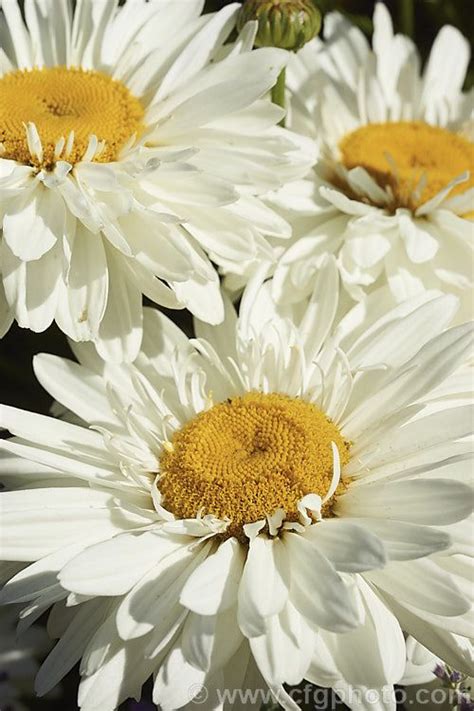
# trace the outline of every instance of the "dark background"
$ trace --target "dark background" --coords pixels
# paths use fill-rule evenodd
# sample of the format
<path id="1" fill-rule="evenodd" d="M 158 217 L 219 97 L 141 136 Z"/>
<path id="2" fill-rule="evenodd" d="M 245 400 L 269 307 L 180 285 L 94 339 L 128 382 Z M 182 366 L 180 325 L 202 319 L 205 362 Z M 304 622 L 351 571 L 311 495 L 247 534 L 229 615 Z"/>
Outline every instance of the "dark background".
<path id="1" fill-rule="evenodd" d="M 0 402 L 47 414 L 52 400 L 35 381 L 31 364 L 34 353 L 45 352 L 68 356 L 72 355 L 65 338 L 55 326 L 44 333 L 38 335 L 22 329 L 15 324 L 0 343 Z M 436 33 L 443 24 L 450 23 L 459 28 L 471 41 L 474 34 L 474 0 L 407 0 L 384 0 L 393 17 L 396 30 L 412 34 L 420 50 L 422 57 L 426 58 Z M 368 0 L 318 0 L 317 4 L 323 14 L 335 9 L 345 14 L 369 36 L 372 30 L 372 15 L 375 3 Z M 30 699 L 25 701 L 27 707 L 33 711 L 78 711 L 75 699 L 78 680 L 74 670 L 62 684 L 63 694 L 56 700 L 42 700 Z M 190 317 L 180 312 L 174 312 L 174 317 L 187 332 L 190 328 Z M 230 0 L 207 0 L 206 11 L 217 10 L 230 2 Z M 123 711 L 136 711 L 137 706 L 131 704 L 122 706 Z M 471 87 L 473 81 L 473 73 L 471 68 L 466 84 Z M 340 704 L 330 706 L 341 711 L 344 707 Z M 142 711 L 148 711 L 152 706 L 144 706 Z M 407 7 L 413 11 L 407 15 Z"/>

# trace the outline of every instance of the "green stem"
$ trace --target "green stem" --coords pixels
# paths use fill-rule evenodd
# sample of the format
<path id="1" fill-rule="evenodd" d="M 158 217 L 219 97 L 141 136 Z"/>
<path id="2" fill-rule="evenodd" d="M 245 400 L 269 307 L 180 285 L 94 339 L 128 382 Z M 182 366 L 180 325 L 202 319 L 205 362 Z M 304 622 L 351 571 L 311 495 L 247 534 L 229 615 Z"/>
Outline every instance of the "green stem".
<path id="1" fill-rule="evenodd" d="M 400 25 L 402 33 L 412 38 L 414 37 L 415 21 L 414 0 L 400 0 L 400 10 L 399 8 Z"/>
<path id="2" fill-rule="evenodd" d="M 287 69 L 283 68 L 271 93 L 272 102 L 281 107 L 285 109 L 285 96 L 286 74 L 286 70 Z M 281 127 L 285 125 L 285 116 L 280 123 Z"/>

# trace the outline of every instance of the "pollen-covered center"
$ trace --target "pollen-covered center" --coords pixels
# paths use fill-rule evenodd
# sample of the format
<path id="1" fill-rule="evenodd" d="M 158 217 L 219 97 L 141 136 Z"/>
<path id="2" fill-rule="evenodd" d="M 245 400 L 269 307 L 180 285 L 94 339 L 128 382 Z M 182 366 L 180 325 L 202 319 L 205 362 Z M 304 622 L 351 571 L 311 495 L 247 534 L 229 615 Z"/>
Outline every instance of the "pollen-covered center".
<path id="1" fill-rule="evenodd" d="M 226 534 L 241 536 L 245 524 L 261 520 L 282 507 L 288 520 L 298 520 L 298 503 L 305 494 L 314 493 L 323 497 L 328 492 L 333 476 L 333 456 L 331 442 L 335 443 L 339 450 L 341 462 L 346 463 L 349 458 L 349 447 L 335 425 L 313 404 L 280 394 L 266 394 L 251 392 L 218 404 L 200 414 L 175 433 L 168 448 L 161 457 L 159 487 L 165 507 L 179 518 L 194 518 L 200 512 L 232 521 Z M 334 500 L 327 503 L 325 514 L 329 514 Z M 335 495 L 345 487 L 340 483 Z"/>
<path id="2" fill-rule="evenodd" d="M 453 179 L 470 170 L 470 179 L 458 185 L 451 191 L 450 195 L 459 194 L 474 186 L 474 144 L 461 135 L 448 130 L 421 122 L 394 122 L 392 123 L 368 124 L 344 136 L 339 145 L 342 163 L 348 170 L 359 166 L 365 168 L 381 187 L 391 189 L 394 197 L 394 207 L 406 207 L 413 210 L 433 197 Z"/>
<path id="3" fill-rule="evenodd" d="M 0 145 L 0 157 L 17 161 L 29 165 L 37 165 L 38 161 L 30 152 L 27 141 L 25 126 L 30 123 L 35 123 L 43 148 L 42 167 L 51 168 L 59 158 L 74 164 L 81 160 L 88 146 L 91 135 L 95 135 L 99 141 L 104 143 L 103 150 L 93 159 L 99 162 L 108 162 L 116 160 L 121 149 L 133 135 L 141 133 L 144 110 L 141 104 L 122 83 L 101 72 L 57 66 L 49 68 L 36 68 L 32 70 L 19 70 L 5 74 L 0 80 Z M 57 145 L 62 138 L 66 140 L 58 156 Z"/>

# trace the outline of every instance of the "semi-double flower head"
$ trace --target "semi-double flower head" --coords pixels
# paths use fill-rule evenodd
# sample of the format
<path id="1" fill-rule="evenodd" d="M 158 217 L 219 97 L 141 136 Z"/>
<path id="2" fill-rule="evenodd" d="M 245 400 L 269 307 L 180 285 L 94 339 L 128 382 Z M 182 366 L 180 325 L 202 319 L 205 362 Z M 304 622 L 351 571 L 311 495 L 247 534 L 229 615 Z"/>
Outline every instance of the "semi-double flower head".
<path id="1" fill-rule="evenodd" d="M 0 3 L 0 275 L 0 336 L 15 318 L 21 326 L 42 332 L 55 319 L 61 329 L 74 340 L 95 340 L 102 356 L 112 360 L 133 359 L 139 349 L 142 332 L 142 294 L 168 308 L 188 308 L 204 320 L 217 324 L 224 314 L 215 265 L 225 271 L 245 275 L 262 261 L 273 259 L 267 237 L 288 238 L 290 226 L 262 203 L 258 196 L 305 172 L 311 145 L 277 125 L 283 112 L 264 98 L 288 58 L 286 52 L 269 48 L 252 52 L 255 24 L 248 24 L 234 43 L 224 45 L 234 27 L 238 4 L 229 5 L 217 14 L 201 16 L 202 0 L 130 2 L 79 0 L 73 14 L 68 0 L 33 1 L 26 3 L 24 19 L 16 0 Z"/>
<path id="2" fill-rule="evenodd" d="M 336 254 L 344 286 L 355 300 L 387 281 L 397 301 L 434 287 L 460 296 L 463 305 L 458 318 L 472 318 L 474 175 L 474 147 L 472 141 L 472 93 L 461 92 L 469 60 L 469 45 L 459 31 L 449 26 L 441 28 L 422 73 L 417 49 L 409 38 L 394 33 L 386 6 L 379 2 L 375 10 L 372 49 L 360 30 L 336 13 L 326 17 L 324 40 L 314 40 L 293 57 L 286 73 L 291 91 L 291 127 L 317 139 L 320 154 L 311 177 L 280 190 L 275 202 L 291 214 L 296 228 L 294 243 L 282 256 L 275 278 L 275 294 L 282 300 L 295 301 L 310 293 L 319 261 L 327 251 Z"/>
<path id="3" fill-rule="evenodd" d="M 470 559 L 472 491 L 468 483 L 472 456 L 471 372 L 463 366 L 473 343 L 470 325 L 449 327 L 458 305 L 455 297 L 426 293 L 387 311 L 391 296 L 383 289 L 336 322 L 338 276 L 335 261 L 325 261 L 307 307 L 276 307 L 268 284 L 252 281 L 244 294 L 239 317 L 228 302 L 223 325 L 196 324 L 197 337 L 191 341 L 158 311 L 146 309 L 143 347 L 134 365 L 103 364 L 90 344 L 75 345 L 80 364 L 47 355 L 37 357 L 34 368 L 41 383 L 66 410 L 61 421 L 3 406 L 0 422 L 14 437 L 2 440 L 1 478 L 10 489 L 1 495 L 3 533 L 0 556 L 26 566 L 3 587 L 1 602 L 23 602 L 32 619 L 51 607 L 49 626 L 58 642 L 37 677 L 37 691 L 45 694 L 79 659 L 82 678 L 78 702 L 83 711 L 112 711 L 128 696 L 140 697 L 141 684 L 154 675 L 153 701 L 164 711 L 191 708 L 194 696 L 208 709 L 255 708 L 269 691 L 287 711 L 299 708 L 285 687 L 305 680 L 334 689 L 353 709 L 368 710 L 374 693 L 387 711 L 396 709 L 392 686 L 403 678 L 406 661 L 405 633 L 410 634 L 433 653 L 464 672 L 472 665 Z"/>

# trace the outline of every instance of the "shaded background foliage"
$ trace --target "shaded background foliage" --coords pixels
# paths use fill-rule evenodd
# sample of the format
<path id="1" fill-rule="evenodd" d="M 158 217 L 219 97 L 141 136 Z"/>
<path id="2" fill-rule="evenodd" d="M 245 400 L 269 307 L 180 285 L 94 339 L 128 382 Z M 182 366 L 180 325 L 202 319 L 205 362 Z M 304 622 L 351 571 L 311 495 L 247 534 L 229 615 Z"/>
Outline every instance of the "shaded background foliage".
<path id="1" fill-rule="evenodd" d="M 52 400 L 35 380 L 32 365 L 33 356 L 43 351 L 71 358 L 72 354 L 64 335 L 54 326 L 43 334 L 34 334 L 15 325 L 0 343 L 0 401 L 12 405 L 37 412 L 48 413 Z M 474 0 L 384 0 L 392 15 L 396 31 L 411 35 L 415 39 L 422 57 L 426 58 L 433 40 L 441 26 L 448 23 L 458 27 L 472 43 L 474 32 Z M 372 30 L 372 18 L 375 2 L 368 0 L 318 0 L 317 4 L 323 14 L 336 10 L 344 14 L 370 37 Z M 77 711 L 76 694 L 78 679 L 77 671 L 72 671 L 64 682 L 62 695 L 56 699 L 29 699 L 24 703 L 33 711 Z M 190 334 L 192 328 L 190 316 L 183 312 L 169 312 L 170 317 Z M 233 0 L 206 0 L 206 11 L 216 11 Z M 153 706 L 128 703 L 120 708 L 124 711 L 149 711 Z M 467 87 L 472 86 L 474 79 L 472 64 L 466 82 Z M 339 703 L 328 708 L 341 710 L 346 707 Z M 144 694 L 149 698 L 149 688 Z"/>

